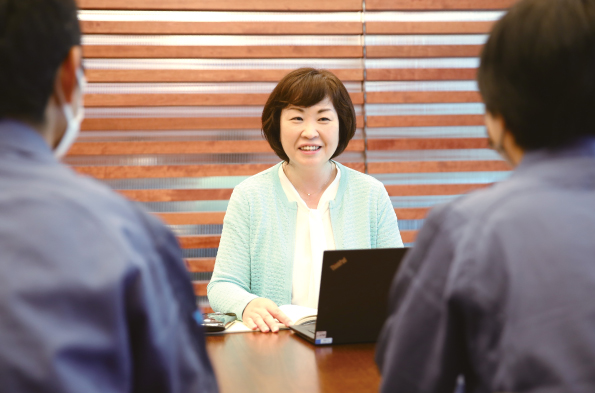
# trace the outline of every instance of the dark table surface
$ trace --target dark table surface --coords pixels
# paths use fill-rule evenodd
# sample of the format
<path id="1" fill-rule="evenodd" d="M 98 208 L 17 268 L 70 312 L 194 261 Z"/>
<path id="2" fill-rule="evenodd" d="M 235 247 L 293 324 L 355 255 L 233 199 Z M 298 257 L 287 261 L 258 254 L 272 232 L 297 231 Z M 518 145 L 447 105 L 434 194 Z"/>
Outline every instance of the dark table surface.
<path id="1" fill-rule="evenodd" d="M 206 336 L 207 349 L 214 367 L 222 393 L 242 392 L 275 393 L 304 392 L 378 392 L 380 377 L 373 359 L 375 344 L 352 344 L 318 347 L 305 341 L 290 331 L 284 330 L 276 334 L 253 332 Z"/>

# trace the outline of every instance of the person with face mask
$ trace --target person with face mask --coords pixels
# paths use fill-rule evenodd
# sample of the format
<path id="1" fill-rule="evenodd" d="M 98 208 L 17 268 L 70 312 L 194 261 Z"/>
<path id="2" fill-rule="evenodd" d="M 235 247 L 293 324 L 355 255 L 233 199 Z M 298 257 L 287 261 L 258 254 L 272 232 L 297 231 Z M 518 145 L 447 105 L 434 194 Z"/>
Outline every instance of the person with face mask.
<path id="1" fill-rule="evenodd" d="M 376 359 L 382 374 L 381 392 L 453 392 L 457 378 L 464 376 L 465 392 L 588 393 L 595 391 L 595 276 L 595 124 L 595 0 L 521 0 L 496 23 L 483 50 L 478 75 L 479 89 L 486 106 L 487 135 L 491 146 L 515 168 L 509 179 L 432 210 L 399 271 L 391 289 L 389 315 L 378 343 Z"/>
<path id="2" fill-rule="evenodd" d="M 0 392 L 215 392 L 218 388 L 206 351 L 194 294 L 175 236 L 158 220 L 96 181 L 82 177 L 60 162 L 76 138 L 84 116 L 83 101 L 85 82 L 81 57 L 81 37 L 75 0 L 0 0 Z"/>

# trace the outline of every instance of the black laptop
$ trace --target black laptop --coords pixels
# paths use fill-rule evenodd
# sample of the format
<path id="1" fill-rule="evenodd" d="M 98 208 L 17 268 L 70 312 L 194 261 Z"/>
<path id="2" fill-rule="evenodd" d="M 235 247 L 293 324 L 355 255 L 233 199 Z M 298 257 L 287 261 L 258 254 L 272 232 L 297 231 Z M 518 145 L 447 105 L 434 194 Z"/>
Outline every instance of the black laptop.
<path id="1" fill-rule="evenodd" d="M 317 318 L 315 324 L 290 326 L 290 328 L 300 336 L 317 345 L 376 342 L 387 315 L 389 289 L 400 263 L 408 249 L 404 248 L 386 248 L 382 249 L 342 250 L 324 251 Z"/>

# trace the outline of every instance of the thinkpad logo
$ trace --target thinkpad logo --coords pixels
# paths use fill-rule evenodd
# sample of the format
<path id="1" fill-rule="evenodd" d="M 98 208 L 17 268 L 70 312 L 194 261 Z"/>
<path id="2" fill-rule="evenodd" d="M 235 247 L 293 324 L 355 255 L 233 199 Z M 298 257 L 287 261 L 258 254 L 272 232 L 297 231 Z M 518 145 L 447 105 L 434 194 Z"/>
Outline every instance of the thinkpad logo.
<path id="1" fill-rule="evenodd" d="M 336 270 L 346 263 L 347 263 L 347 259 L 345 257 L 343 258 L 335 263 L 329 267 L 334 271 Z"/>

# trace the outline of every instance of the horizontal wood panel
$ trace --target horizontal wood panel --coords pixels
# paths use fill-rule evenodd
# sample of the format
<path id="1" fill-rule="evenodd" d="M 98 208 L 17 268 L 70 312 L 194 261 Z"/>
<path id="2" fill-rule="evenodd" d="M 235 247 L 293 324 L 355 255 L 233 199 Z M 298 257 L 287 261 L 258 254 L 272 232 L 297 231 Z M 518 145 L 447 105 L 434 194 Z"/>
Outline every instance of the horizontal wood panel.
<path id="1" fill-rule="evenodd" d="M 100 179 L 121 179 L 144 178 L 165 178 L 219 176 L 250 176 L 270 168 L 271 164 L 242 164 L 238 165 L 226 164 L 209 164 L 207 165 L 182 165 L 160 166 L 80 166 L 74 167 L 74 170 L 82 174 L 88 175 Z"/>
<path id="2" fill-rule="evenodd" d="M 264 105 L 270 94 L 210 94 L 205 94 L 85 94 L 84 103 L 86 107 L 113 107 L 117 106 L 122 107 L 149 106 L 213 106 L 242 105 Z"/>
<path id="3" fill-rule="evenodd" d="M 481 115 L 422 115 L 418 116 L 369 116 L 367 125 L 370 127 L 416 127 L 425 126 L 429 127 L 436 126 L 479 126 L 484 125 L 484 117 Z"/>
<path id="4" fill-rule="evenodd" d="M 428 208 L 403 208 L 399 209 L 394 209 L 397 216 L 398 220 L 416 220 L 425 218 L 430 209 Z"/>
<path id="5" fill-rule="evenodd" d="M 458 195 L 467 193 L 479 189 L 484 188 L 489 186 L 489 184 L 417 184 L 413 185 L 385 185 L 389 196 L 427 196 L 450 195 Z M 403 219 L 404 217 L 399 216 L 399 208 L 396 211 L 399 218 Z M 410 210 L 408 209 L 400 209 L 401 210 Z"/>
<path id="6" fill-rule="evenodd" d="M 194 292 L 196 296 L 207 296 L 207 291 L 208 281 L 192 281 Z"/>
<path id="7" fill-rule="evenodd" d="M 225 212 L 184 212 L 180 213 L 154 213 L 169 225 L 198 225 L 219 224 L 223 224 Z M 402 208 L 400 209 L 395 209 L 395 212 L 400 219 L 423 219 L 428 209 L 426 208 Z M 466 187 L 460 187 L 456 190 L 460 192 L 452 192 L 444 195 L 448 195 L 461 194 L 473 189 L 477 189 L 479 187 L 470 187 L 467 185 L 462 185 Z M 453 188 L 453 191 L 457 188 L 456 187 Z"/>
<path id="8" fill-rule="evenodd" d="M 456 69 L 428 69 L 367 69 L 367 80 L 372 81 L 395 81 L 418 80 L 475 80 L 477 73 L 477 69 L 470 68 Z"/>
<path id="9" fill-rule="evenodd" d="M 295 45 L 275 46 L 140 46 L 125 46 L 117 45 L 111 46 L 94 45 L 83 47 L 84 58 L 357 58 L 363 56 L 363 46 L 299 46 Z"/>
<path id="10" fill-rule="evenodd" d="M 367 102 L 371 104 L 374 103 L 466 103 L 483 102 L 479 92 L 471 91 L 426 91 L 422 92 L 404 91 L 388 91 L 386 92 L 367 92 Z M 85 96 L 85 105 L 87 105 L 87 96 Z"/>
<path id="11" fill-rule="evenodd" d="M 367 34 L 481 34 L 490 32 L 495 22 L 366 22 L 366 30 Z"/>
<path id="12" fill-rule="evenodd" d="M 271 164 L 208 164 L 204 165 L 180 165 L 158 166 L 77 166 L 72 168 L 79 173 L 101 179 L 121 179 L 144 178 L 165 178 L 219 176 L 250 176 L 263 171 L 271 167 Z M 355 170 L 362 172 L 364 171 L 364 163 L 356 163 L 342 162 L 342 164 Z"/>
<path id="13" fill-rule="evenodd" d="M 120 130 L 179 130 L 218 129 L 261 129 L 261 121 L 260 117 L 227 117 L 223 118 L 209 117 L 201 117 L 199 118 L 96 118 L 86 119 L 82 122 L 81 129 L 83 131 Z M 363 127 L 363 116 L 357 116 L 357 127 Z"/>
<path id="14" fill-rule="evenodd" d="M 198 235 L 194 236 L 179 236 L 178 239 L 180 246 L 184 249 L 190 249 L 213 248 L 218 248 L 220 240 L 221 235 Z"/>
<path id="15" fill-rule="evenodd" d="M 511 170 L 510 166 L 503 161 L 470 161 L 411 161 L 389 162 L 368 162 L 368 171 L 370 174 L 391 173 L 423 173 L 446 172 L 463 172 L 486 171 L 506 171 Z"/>
<path id="16" fill-rule="evenodd" d="M 366 0 L 366 11 L 394 10 L 495 10 L 506 9 L 516 2 L 516 0 Z"/>
<path id="17" fill-rule="evenodd" d="M 293 0 L 278 0 L 274 1 L 266 0 L 227 0 L 223 1 L 219 0 L 169 0 L 165 1 L 161 0 L 76 0 L 80 9 L 109 9 L 132 10 L 184 10 L 207 11 L 362 11 L 362 0 L 302 0 L 298 2 Z"/>
<path id="18" fill-rule="evenodd" d="M 68 155 L 122 155 L 145 154 L 189 154 L 212 153 L 250 153 L 273 152 L 267 141 L 239 141 L 194 141 L 172 142 L 100 142 L 78 143 L 74 144 L 70 150 Z M 364 151 L 364 141 L 360 139 L 358 140 L 352 140 L 347 147 L 346 151 Z"/>
<path id="19" fill-rule="evenodd" d="M 161 202 L 184 201 L 211 200 L 226 200 L 230 198 L 233 190 L 231 189 L 158 189 L 136 190 L 118 190 L 119 193 L 130 199 L 141 202 Z"/>
<path id="20" fill-rule="evenodd" d="M 403 243 L 410 243 L 414 242 L 418 231 L 409 230 L 403 231 L 404 230 L 400 231 Z"/>
<path id="21" fill-rule="evenodd" d="M 101 142 L 75 143 L 69 151 L 68 155 L 123 155 L 146 154 L 189 154 L 212 153 L 229 153 L 250 152 L 254 153 L 267 152 L 273 152 L 267 141 L 254 141 L 250 140 L 244 141 L 239 140 L 237 141 L 191 141 L 169 142 Z"/>
<path id="22" fill-rule="evenodd" d="M 447 149 L 472 149 L 487 148 L 489 147 L 487 138 L 400 138 L 396 139 L 368 139 L 368 150 L 402 150 Z"/>
<path id="23" fill-rule="evenodd" d="M 182 248 L 186 249 L 203 248 L 218 248 L 220 237 L 219 235 L 202 235 L 198 236 L 186 236 L 178 237 L 178 240 Z M 405 231 L 400 231 L 402 239 L 404 243 L 409 243 L 414 241 L 417 231 L 407 230 Z"/>
<path id="24" fill-rule="evenodd" d="M 233 190 L 231 189 L 195 189 L 173 190 L 166 189 L 150 190 L 120 190 L 118 192 L 130 199 L 141 202 L 161 202 L 184 201 L 213 200 L 226 200 L 230 198 Z M 390 196 L 413 196 L 436 195 L 452 195 L 464 193 L 473 189 L 484 187 L 486 185 L 480 184 L 423 184 L 419 185 L 387 185 L 386 188 Z M 185 220 L 216 220 L 209 214 L 218 214 L 220 213 L 162 213 L 159 215 L 174 214 L 174 216 L 164 216 L 172 220 L 178 220 L 181 222 Z M 194 214 L 198 216 L 186 216 L 190 214 Z M 181 215 L 176 217 L 175 214 Z M 204 217 L 199 217 L 204 214 Z"/>
<path id="25" fill-rule="evenodd" d="M 170 225 L 199 225 L 222 224 L 226 212 L 183 212 L 181 213 L 157 213 L 156 215 L 160 217 L 163 221 Z"/>
<path id="26" fill-rule="evenodd" d="M 221 106 L 264 105 L 270 94 L 213 94 L 205 93 L 203 94 L 86 94 L 84 98 L 86 107 L 117 107 L 156 106 Z M 363 93 L 349 93 L 354 105 L 362 105 L 364 102 Z"/>
<path id="27" fill-rule="evenodd" d="M 214 268 L 215 262 L 215 258 L 189 258 L 185 260 L 186 266 L 189 272 L 212 272 Z"/>
<path id="28" fill-rule="evenodd" d="M 156 35 L 160 34 L 203 35 L 218 35 L 223 34 L 246 35 L 282 35 L 286 34 L 309 35 L 339 34 L 344 35 L 362 35 L 364 26 L 359 22 L 334 22 L 330 21 L 318 22 L 176 22 L 142 21 L 80 21 L 83 34 L 139 34 Z"/>
<path id="29" fill-rule="evenodd" d="M 366 46 L 366 56 L 369 58 L 421 58 L 444 57 L 476 57 L 480 55 L 482 46 L 476 45 L 419 45 L 421 46 L 406 45 L 400 46 L 393 45 L 389 46 Z"/>
<path id="30" fill-rule="evenodd" d="M 261 128 L 261 119 L 258 117 L 231 117 L 227 118 L 205 117 L 199 118 L 115 118 L 87 118 L 82 122 L 81 129 L 83 131 L 116 130 L 184 130 L 207 129 L 256 129 Z"/>
<path id="31" fill-rule="evenodd" d="M 115 83 L 122 82 L 277 82 L 293 70 L 287 69 L 250 69 L 228 70 L 114 70 L 86 69 L 85 74 L 89 82 L 111 82 Z M 337 77 L 343 81 L 363 81 L 363 69 L 330 69 Z"/>

